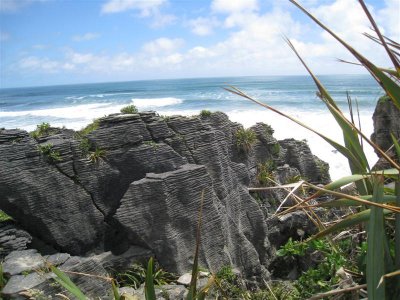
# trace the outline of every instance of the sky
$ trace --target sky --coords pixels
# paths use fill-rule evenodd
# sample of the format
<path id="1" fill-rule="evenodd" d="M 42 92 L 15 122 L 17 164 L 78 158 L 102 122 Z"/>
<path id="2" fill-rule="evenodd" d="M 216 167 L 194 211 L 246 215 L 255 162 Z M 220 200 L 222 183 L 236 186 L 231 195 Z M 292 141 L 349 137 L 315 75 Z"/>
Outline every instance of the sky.
<path id="1" fill-rule="evenodd" d="M 0 0 L 0 88 L 30 86 L 172 78 L 186 78 L 232 76 L 292 75 L 305 74 L 305 70 L 283 39 L 287 36 L 315 73 L 320 74 L 357 74 L 365 71 L 360 67 L 337 62 L 338 58 L 355 61 L 343 48 L 287 0 Z M 391 66 L 379 46 L 361 34 L 370 31 L 370 25 L 357 0 L 298 0 L 301 4 L 368 58 L 380 66 Z M 400 0 L 365 0 L 368 6 L 384 34 L 400 41 Z"/>

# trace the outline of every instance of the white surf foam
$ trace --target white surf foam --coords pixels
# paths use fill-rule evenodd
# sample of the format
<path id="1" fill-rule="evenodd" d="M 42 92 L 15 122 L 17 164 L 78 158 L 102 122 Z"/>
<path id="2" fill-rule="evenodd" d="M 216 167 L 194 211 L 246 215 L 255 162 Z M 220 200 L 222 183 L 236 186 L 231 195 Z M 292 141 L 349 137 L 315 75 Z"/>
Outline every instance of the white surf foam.
<path id="1" fill-rule="evenodd" d="M 142 98 L 134 98 L 133 97 L 132 102 L 137 108 L 141 109 L 146 108 L 146 109 L 160 107 L 175 105 L 182 104 L 183 100 L 178 98 L 172 97 L 166 97 L 164 98 L 148 98 L 150 99 Z"/>
<path id="2" fill-rule="evenodd" d="M 350 174 L 350 170 L 348 164 L 347 159 L 339 153 L 337 153 L 333 147 L 320 137 L 308 130 L 303 128 L 289 120 L 270 111 L 252 110 L 254 111 L 233 111 L 228 113 L 231 120 L 242 124 L 247 128 L 258 122 L 263 122 L 269 124 L 275 130 L 274 137 L 279 140 L 289 138 L 294 138 L 300 140 L 306 140 L 311 149 L 312 153 L 330 164 L 330 177 L 334 180 Z M 291 109 L 284 112 L 288 114 L 335 141 L 343 144 L 343 136 L 341 130 L 332 116 L 325 111 L 300 111 Z M 369 137 L 373 131 L 372 113 L 368 112 L 361 112 L 361 117 L 362 131 Z M 371 166 L 376 162 L 377 157 L 372 148 L 364 142 L 364 149 Z"/>

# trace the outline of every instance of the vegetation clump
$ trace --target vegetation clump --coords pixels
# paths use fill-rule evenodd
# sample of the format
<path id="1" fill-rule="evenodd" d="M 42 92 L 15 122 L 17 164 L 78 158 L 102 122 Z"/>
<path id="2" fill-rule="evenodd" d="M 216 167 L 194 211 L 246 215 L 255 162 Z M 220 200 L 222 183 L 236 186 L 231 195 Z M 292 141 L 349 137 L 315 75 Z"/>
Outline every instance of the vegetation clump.
<path id="1" fill-rule="evenodd" d="M 135 105 L 131 104 L 133 105 L 129 105 L 125 107 L 121 108 L 120 112 L 124 114 L 134 114 L 138 113 L 138 110 Z"/>
<path id="2" fill-rule="evenodd" d="M 238 148 L 244 152 L 249 152 L 253 145 L 256 141 L 256 136 L 255 132 L 251 129 L 247 129 L 241 128 L 237 130 L 236 135 L 236 143 Z"/>
<path id="3" fill-rule="evenodd" d="M 92 145 L 89 139 L 84 137 L 80 140 L 79 147 L 82 152 L 83 155 L 87 155 L 92 147 Z"/>
<path id="4" fill-rule="evenodd" d="M 146 281 L 146 275 L 147 273 L 146 266 L 142 264 L 133 264 L 128 270 L 122 273 L 116 274 L 115 278 L 118 283 L 122 286 L 127 286 L 132 288 L 137 289 Z M 158 263 L 155 263 L 153 275 L 153 283 L 159 286 L 168 284 L 175 281 L 177 278 L 177 276 L 162 269 Z"/>
<path id="5" fill-rule="evenodd" d="M 104 159 L 104 158 L 106 155 L 106 151 L 102 149 L 98 148 L 95 148 L 95 150 L 91 152 L 90 153 L 89 151 L 88 158 L 91 162 L 95 163 L 99 162 L 100 159 Z"/>
<path id="6" fill-rule="evenodd" d="M 257 166 L 257 180 L 260 186 L 267 186 L 274 183 L 274 176 L 273 172 L 275 169 L 275 163 L 273 160 L 269 160 L 263 163 L 259 163 Z"/>
<path id="7" fill-rule="evenodd" d="M 98 129 L 100 124 L 100 120 L 98 119 L 94 119 L 92 123 L 89 124 L 78 132 L 78 137 L 84 137 L 91 133 L 92 132 Z"/>
<path id="8" fill-rule="evenodd" d="M 38 124 L 36 130 L 32 132 L 31 131 L 31 136 L 36 139 L 37 139 L 46 135 L 50 134 L 50 124 L 45 122 Z"/>
<path id="9" fill-rule="evenodd" d="M 12 220 L 12 218 L 4 212 L 5 211 L 0 210 L 0 222 L 4 222 L 10 220 Z"/>
<path id="10" fill-rule="evenodd" d="M 202 110 L 200 113 L 200 117 L 205 118 L 211 116 L 212 112 L 208 110 Z"/>
<path id="11" fill-rule="evenodd" d="M 44 156 L 52 163 L 58 162 L 62 161 L 61 155 L 59 151 L 54 149 L 54 147 L 52 144 L 48 143 L 49 144 L 39 145 L 38 146 L 38 151 Z"/>

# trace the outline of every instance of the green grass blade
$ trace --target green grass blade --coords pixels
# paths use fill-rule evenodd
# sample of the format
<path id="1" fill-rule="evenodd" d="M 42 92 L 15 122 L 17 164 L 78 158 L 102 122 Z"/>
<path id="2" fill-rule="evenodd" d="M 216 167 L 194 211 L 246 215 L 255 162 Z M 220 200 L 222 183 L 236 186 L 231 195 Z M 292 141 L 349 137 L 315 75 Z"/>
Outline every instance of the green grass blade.
<path id="1" fill-rule="evenodd" d="M 360 206 L 360 203 L 356 201 L 348 199 L 343 198 L 339 198 L 341 199 L 338 199 L 318 204 L 318 207 L 343 207 L 356 206 Z M 386 203 L 392 203 L 396 202 L 396 196 L 392 195 L 384 195 L 383 198 L 383 202 Z M 364 200 L 371 201 L 373 196 L 371 195 L 366 195 L 362 196 L 358 197 Z"/>
<path id="2" fill-rule="evenodd" d="M 376 34 L 377 34 L 381 44 L 385 49 L 393 64 L 398 75 L 400 75 L 400 64 L 397 58 L 396 57 L 389 48 L 388 46 L 375 21 L 368 9 L 363 0 L 359 0 L 360 3 L 372 26 Z"/>
<path id="3" fill-rule="evenodd" d="M 297 51 L 294 46 L 287 38 L 286 41 L 291 48 L 299 59 L 314 81 L 319 91 L 320 97 L 326 105 L 332 115 L 342 130 L 345 144 L 346 148 L 352 152 L 356 157 L 357 161 L 352 160 L 348 159 L 350 167 L 353 174 L 362 174 L 369 170 L 368 162 L 359 140 L 357 131 L 355 130 L 355 126 L 348 121 L 338 107 L 333 99 L 325 88 L 308 66 Z M 366 187 L 364 187 L 362 182 L 358 182 L 357 186 L 360 190 L 361 195 L 367 193 Z"/>
<path id="4" fill-rule="evenodd" d="M 394 135 L 393 134 L 392 132 L 391 135 L 391 136 L 393 143 L 396 153 L 398 160 L 400 160 L 400 145 L 398 141 Z"/>
<path id="5" fill-rule="evenodd" d="M 120 296 L 118 288 L 115 283 L 115 280 L 113 279 L 112 278 L 111 282 L 113 294 L 115 300 L 120 300 L 121 297 Z"/>
<path id="6" fill-rule="evenodd" d="M 338 36 L 331 30 L 316 18 L 304 8 L 294 0 L 288 0 L 296 6 L 302 11 L 324 30 L 326 31 L 346 48 L 349 52 L 353 54 L 360 63 L 366 68 L 382 87 L 392 99 L 395 105 L 400 109 L 400 90 L 397 84 L 392 81 L 390 77 L 385 74 L 377 67 L 364 57 L 348 44 Z"/>
<path id="7" fill-rule="evenodd" d="M 400 214 L 396 214 L 395 217 L 395 264 L 397 269 L 400 269 Z M 400 207 L 400 178 L 398 178 L 395 184 L 395 189 L 396 205 Z"/>
<path id="8" fill-rule="evenodd" d="M 82 292 L 71 280 L 66 274 L 54 266 L 50 266 L 51 271 L 57 276 L 55 279 L 58 283 L 66 289 L 72 294 L 80 300 L 87 300 L 87 298 Z"/>
<path id="9" fill-rule="evenodd" d="M 338 231 L 347 229 L 350 227 L 367 221 L 370 220 L 371 213 L 371 209 L 367 209 L 358 213 L 350 215 L 341 221 L 323 230 L 312 236 L 309 240 L 313 240 L 322 238 L 330 234 Z M 385 215 L 389 214 L 392 212 L 388 210 L 383 210 Z"/>
<path id="10" fill-rule="evenodd" d="M 385 286 L 383 284 L 378 287 L 381 277 L 385 275 L 385 249 L 386 237 L 384 225 L 384 218 L 383 209 L 378 207 L 371 207 L 370 219 L 368 225 L 367 248 L 367 265 L 366 274 L 368 290 L 368 299 L 373 300 L 378 300 L 385 299 Z M 383 176 L 377 176 L 374 178 L 373 197 L 373 202 L 380 203 L 384 193 Z"/>
<path id="11" fill-rule="evenodd" d="M 148 262 L 147 270 L 146 274 L 145 283 L 145 299 L 148 300 L 156 300 L 155 287 L 154 288 L 153 275 L 153 266 L 154 262 L 153 261 L 153 257 L 151 257 Z"/>

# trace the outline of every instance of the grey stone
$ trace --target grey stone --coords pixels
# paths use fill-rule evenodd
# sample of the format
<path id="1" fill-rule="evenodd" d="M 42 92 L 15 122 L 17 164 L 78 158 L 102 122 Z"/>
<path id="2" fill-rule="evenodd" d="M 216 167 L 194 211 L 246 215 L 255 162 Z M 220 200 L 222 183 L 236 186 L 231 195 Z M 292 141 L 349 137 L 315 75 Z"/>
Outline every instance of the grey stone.
<path id="1" fill-rule="evenodd" d="M 3 272 L 8 275 L 13 275 L 20 274 L 24 272 L 29 272 L 45 267 L 45 261 L 43 257 L 33 249 L 27 250 L 15 251 L 9 254 L 5 259 L 3 266 Z"/>
<path id="2" fill-rule="evenodd" d="M 400 110 L 394 105 L 392 100 L 387 96 L 383 96 L 378 102 L 373 115 L 373 119 L 374 131 L 370 139 L 379 146 L 382 150 L 386 151 L 393 144 L 391 136 L 391 132 L 398 140 L 400 137 Z"/>
<path id="3" fill-rule="evenodd" d="M 24 250 L 28 247 L 26 246 L 31 243 L 32 239 L 31 235 L 26 231 L 21 229 L 11 221 L 6 222 L 0 222 L 0 260 L 3 260 L 7 255 L 13 251 L 20 250 Z"/>
<path id="4" fill-rule="evenodd" d="M 156 290 L 156 295 L 157 299 L 179 300 L 186 299 L 188 292 L 188 290 L 182 285 L 162 285 L 164 286 L 157 287 Z"/>
<path id="5" fill-rule="evenodd" d="M 56 253 L 56 254 L 45 256 L 44 257 L 44 258 L 48 264 L 49 263 L 52 265 L 57 266 L 63 264 L 71 257 L 70 254 L 66 253 Z"/>
<path id="6" fill-rule="evenodd" d="M 49 273 L 45 274 L 33 272 L 27 275 L 16 275 L 11 277 L 1 292 L 3 296 L 9 297 L 16 298 L 21 292 L 29 290 L 34 289 L 45 282 L 49 283 L 50 279 L 55 277 L 55 275 Z"/>

